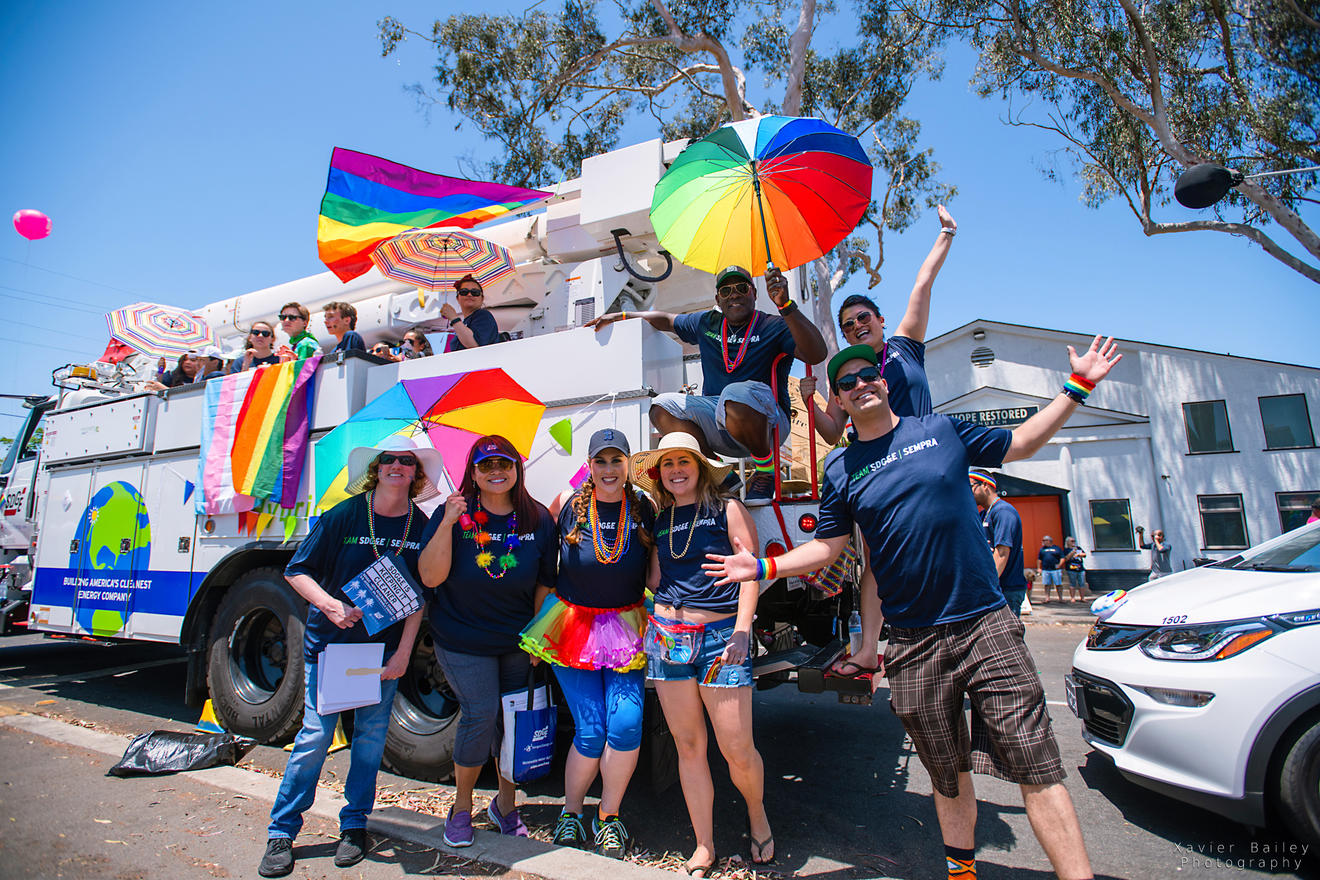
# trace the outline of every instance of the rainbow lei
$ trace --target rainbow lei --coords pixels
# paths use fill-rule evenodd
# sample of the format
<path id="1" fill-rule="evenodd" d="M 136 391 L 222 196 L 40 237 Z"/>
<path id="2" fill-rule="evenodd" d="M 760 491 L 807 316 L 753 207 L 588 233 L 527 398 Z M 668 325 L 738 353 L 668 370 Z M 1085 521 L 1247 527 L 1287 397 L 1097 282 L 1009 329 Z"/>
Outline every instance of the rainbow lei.
<path id="1" fill-rule="evenodd" d="M 500 579 L 511 569 L 518 565 L 518 561 L 513 552 L 520 544 L 517 532 L 517 519 L 516 510 L 510 515 L 507 527 L 509 531 L 506 541 L 504 551 L 498 558 L 500 569 L 498 575 L 490 570 L 497 558 L 487 548 L 493 538 L 484 528 L 490 517 L 481 507 L 479 495 L 476 499 L 476 511 L 471 519 L 475 520 L 476 528 L 473 539 L 479 549 L 475 560 L 477 565 L 492 579 Z"/>
<path id="2" fill-rule="evenodd" d="M 734 359 L 730 362 L 728 350 L 728 325 L 727 318 L 722 319 L 721 336 L 723 362 L 726 373 L 731 373 L 738 368 L 744 359 L 748 349 L 748 345 L 758 317 L 758 313 L 754 311 L 744 333 L 744 338 Z"/>
<path id="3" fill-rule="evenodd" d="M 596 495 L 593 490 L 590 505 L 590 515 L 594 552 L 598 562 L 605 565 L 614 564 L 627 552 L 630 543 L 629 512 L 629 502 L 626 492 L 622 500 L 616 528 L 616 535 L 612 547 L 606 540 L 598 512 Z"/>

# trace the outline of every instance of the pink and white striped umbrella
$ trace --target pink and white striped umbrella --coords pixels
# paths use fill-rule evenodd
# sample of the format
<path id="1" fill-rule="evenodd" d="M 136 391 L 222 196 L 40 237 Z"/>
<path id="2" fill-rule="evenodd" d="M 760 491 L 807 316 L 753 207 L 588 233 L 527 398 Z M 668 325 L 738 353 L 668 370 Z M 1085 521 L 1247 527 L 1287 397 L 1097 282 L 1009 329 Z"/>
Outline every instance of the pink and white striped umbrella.
<path id="1" fill-rule="evenodd" d="M 386 276 L 432 291 L 448 287 L 469 273 L 485 288 L 515 271 L 508 251 L 501 246 L 469 234 L 452 230 L 420 229 L 407 231 L 383 242 L 371 254 L 372 263 Z"/>
<path id="2" fill-rule="evenodd" d="M 176 357 L 191 350 L 198 351 L 209 345 L 219 345 L 219 338 L 202 317 L 182 309 L 150 303 L 140 302 L 107 314 L 106 319 L 112 337 L 142 353 L 155 357 Z"/>

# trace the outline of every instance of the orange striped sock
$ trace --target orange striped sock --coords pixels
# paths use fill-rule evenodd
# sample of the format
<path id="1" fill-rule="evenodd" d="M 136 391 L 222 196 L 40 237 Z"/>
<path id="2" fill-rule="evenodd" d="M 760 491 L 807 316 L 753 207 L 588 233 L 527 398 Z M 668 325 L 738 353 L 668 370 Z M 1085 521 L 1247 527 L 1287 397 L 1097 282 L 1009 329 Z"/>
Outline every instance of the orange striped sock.
<path id="1" fill-rule="evenodd" d="M 974 880 L 977 876 L 974 854 L 974 850 L 945 846 L 946 864 L 949 880 Z"/>

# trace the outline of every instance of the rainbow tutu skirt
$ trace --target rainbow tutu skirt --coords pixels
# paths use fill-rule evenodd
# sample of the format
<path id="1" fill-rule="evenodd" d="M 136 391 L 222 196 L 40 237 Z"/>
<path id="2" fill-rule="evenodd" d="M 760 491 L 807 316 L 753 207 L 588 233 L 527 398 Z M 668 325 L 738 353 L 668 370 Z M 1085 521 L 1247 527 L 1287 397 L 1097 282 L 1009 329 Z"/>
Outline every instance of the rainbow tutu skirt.
<path id="1" fill-rule="evenodd" d="M 546 599 L 540 611 L 520 634 L 520 646 L 526 652 L 555 665 L 591 670 L 608 669 L 625 672 L 644 668 L 646 663 L 642 640 L 647 622 L 647 613 L 643 601 L 628 607 L 603 609 L 576 605 L 552 595 Z"/>

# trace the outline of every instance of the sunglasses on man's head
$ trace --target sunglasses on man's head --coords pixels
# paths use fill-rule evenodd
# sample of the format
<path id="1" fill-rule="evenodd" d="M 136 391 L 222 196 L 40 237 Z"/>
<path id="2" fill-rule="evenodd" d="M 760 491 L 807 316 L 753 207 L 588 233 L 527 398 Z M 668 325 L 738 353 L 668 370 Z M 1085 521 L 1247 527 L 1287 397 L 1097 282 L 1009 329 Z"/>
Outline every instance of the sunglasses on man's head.
<path id="1" fill-rule="evenodd" d="M 292 314 L 281 314 L 278 318 L 282 321 L 303 320 L 301 315 L 296 313 Z"/>
<path id="2" fill-rule="evenodd" d="M 879 368 L 875 366 L 867 366 L 853 373 L 836 377 L 836 387 L 842 391 L 851 391 L 856 387 L 859 381 L 873 382 L 880 378 L 881 374 Z"/>
<path id="3" fill-rule="evenodd" d="M 477 297 L 483 295 L 483 291 L 478 288 L 466 288 L 457 290 L 458 296 Z"/>
<path id="4" fill-rule="evenodd" d="M 856 316 L 841 323 L 841 329 L 845 332 L 849 331 L 858 324 L 869 324 L 874 316 L 871 312 L 862 312 Z"/>
<path id="5" fill-rule="evenodd" d="M 746 281 L 740 281 L 720 286 L 717 290 L 717 296 L 725 299 L 730 298 L 736 295 L 743 295 L 747 294 L 751 287 L 750 283 Z"/>
<path id="6" fill-rule="evenodd" d="M 502 471 L 514 468 L 514 463 L 511 459 L 500 457 L 492 457 L 481 460 L 475 464 L 477 470 L 483 473 L 489 473 L 498 470 Z"/>
<path id="7" fill-rule="evenodd" d="M 269 330 L 258 329 L 254 329 L 250 331 L 251 335 L 262 337 L 269 337 L 273 336 L 273 331 Z"/>
<path id="8" fill-rule="evenodd" d="M 410 454 L 400 454 L 382 453 L 378 459 L 379 464 L 384 465 L 388 465 L 396 463 L 406 466 L 416 466 L 418 462 L 417 458 Z"/>

